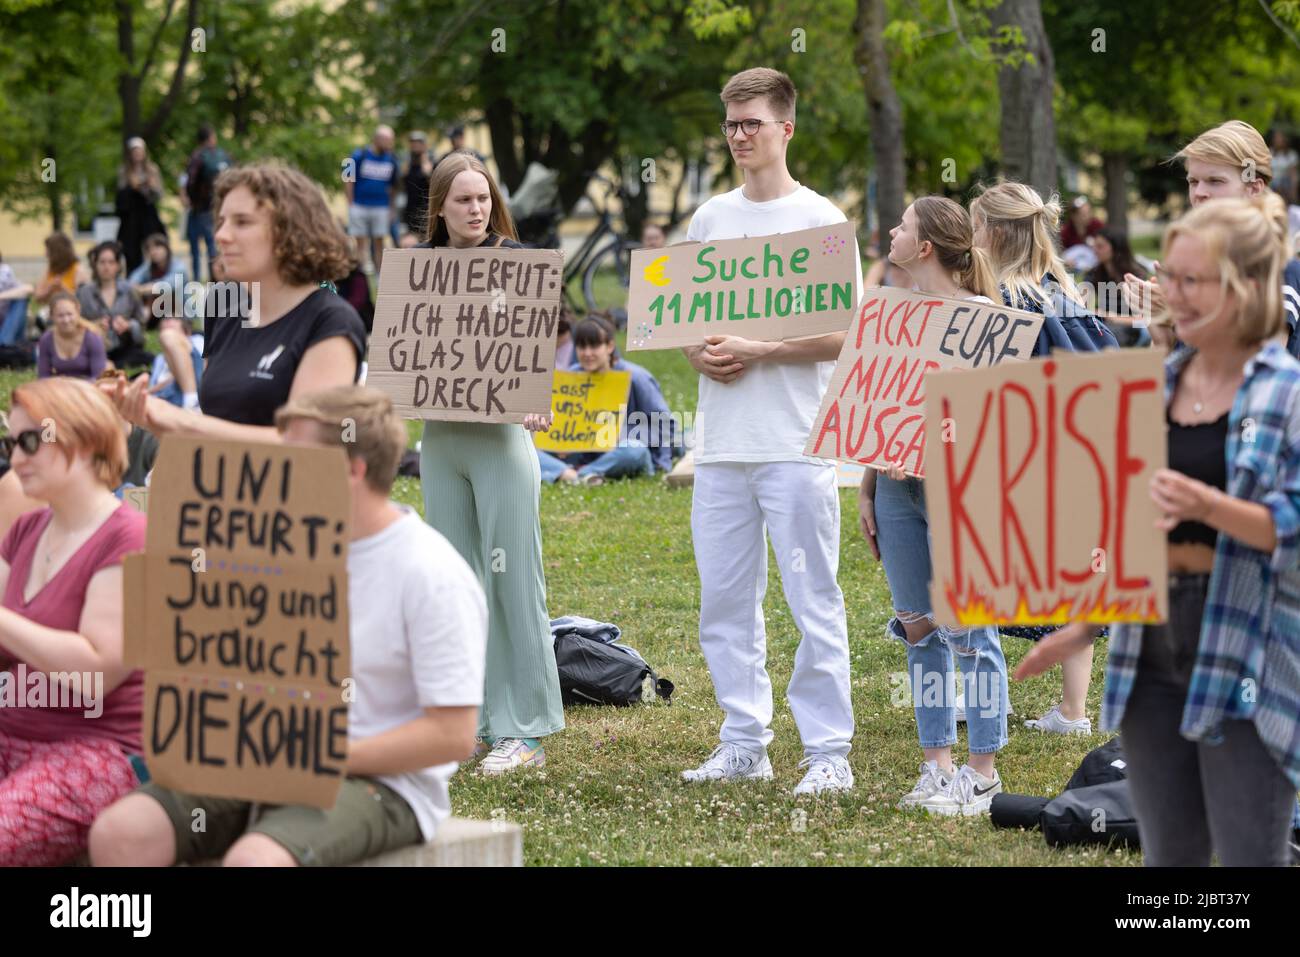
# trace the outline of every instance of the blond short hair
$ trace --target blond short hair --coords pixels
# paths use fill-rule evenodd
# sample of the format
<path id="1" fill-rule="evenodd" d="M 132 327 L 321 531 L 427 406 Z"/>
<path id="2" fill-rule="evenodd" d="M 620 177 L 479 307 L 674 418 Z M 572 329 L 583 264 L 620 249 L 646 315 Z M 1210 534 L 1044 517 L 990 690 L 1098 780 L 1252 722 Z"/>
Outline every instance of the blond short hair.
<path id="1" fill-rule="evenodd" d="M 1285 202 L 1275 193 L 1268 191 L 1250 199 L 1227 198 L 1210 200 L 1193 208 L 1166 230 L 1163 242 L 1162 259 L 1166 258 L 1174 240 L 1180 236 L 1193 236 L 1203 242 L 1221 271 L 1221 289 L 1225 295 L 1230 289 L 1242 304 L 1236 319 L 1239 342 L 1248 345 L 1258 344 L 1282 332 L 1286 327 L 1281 287 L 1287 258 L 1287 223 Z"/>
<path id="2" fill-rule="evenodd" d="M 1188 160 L 1192 159 L 1242 170 L 1244 181 L 1248 181 L 1247 174 L 1269 184 L 1272 178 L 1271 153 L 1263 137 L 1252 125 L 1239 120 L 1230 120 L 1199 135 L 1175 155 L 1174 159 L 1181 160 L 1185 167 Z"/>
<path id="3" fill-rule="evenodd" d="M 12 391 L 11 404 L 22 408 L 36 423 L 52 423 L 54 441 L 69 462 L 82 451 L 89 454 L 93 471 L 98 481 L 111 491 L 120 485 L 128 463 L 128 454 L 125 427 L 113 404 L 97 387 L 86 381 L 71 377 L 55 376 L 25 383 Z"/>
<path id="4" fill-rule="evenodd" d="M 797 92 L 790 77 L 781 71 L 764 67 L 759 67 L 743 71 L 731 77 L 721 91 L 720 98 L 724 105 L 766 97 L 777 119 L 795 122 Z"/>
<path id="5" fill-rule="evenodd" d="M 389 397 L 375 389 L 352 385 L 331 388 L 292 399 L 277 411 L 274 425 L 283 433 L 294 420 L 303 419 L 317 423 L 320 442 L 344 449 L 350 459 L 360 459 L 366 463 L 366 482 L 375 491 L 385 495 L 391 492 L 407 442 L 406 430 Z"/>

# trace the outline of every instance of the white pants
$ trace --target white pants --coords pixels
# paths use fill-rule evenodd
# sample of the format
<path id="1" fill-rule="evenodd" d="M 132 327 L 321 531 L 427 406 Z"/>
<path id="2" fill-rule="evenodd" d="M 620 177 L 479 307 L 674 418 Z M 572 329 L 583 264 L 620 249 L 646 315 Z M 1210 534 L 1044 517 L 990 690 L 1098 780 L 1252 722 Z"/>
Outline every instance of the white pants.
<path id="1" fill-rule="evenodd" d="M 701 582 L 700 643 L 714 684 L 716 700 L 725 713 L 720 740 L 753 749 L 764 748 L 772 739 L 773 695 L 766 667 L 766 637 L 762 605 L 767 583 L 767 535 L 770 531 L 785 596 L 801 635 L 787 696 L 806 753 L 848 754 L 854 725 L 850 696 L 850 661 L 844 600 L 836 579 L 840 536 L 840 514 L 835 468 L 800 462 L 699 464 L 695 470 L 692 516 L 694 550 Z"/>

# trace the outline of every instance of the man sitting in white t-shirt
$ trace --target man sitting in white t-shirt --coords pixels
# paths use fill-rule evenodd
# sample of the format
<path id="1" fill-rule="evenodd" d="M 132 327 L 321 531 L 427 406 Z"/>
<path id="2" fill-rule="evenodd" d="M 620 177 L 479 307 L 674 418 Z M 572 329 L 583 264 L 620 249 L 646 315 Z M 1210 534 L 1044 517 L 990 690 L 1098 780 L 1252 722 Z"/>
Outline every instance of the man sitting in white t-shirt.
<path id="1" fill-rule="evenodd" d="M 692 519 L 692 532 L 701 585 L 700 641 L 724 716 L 720 745 L 700 767 L 682 773 L 686 781 L 772 777 L 766 748 L 772 737 L 773 691 L 765 668 L 766 644 L 762 603 L 767 579 L 765 530 L 770 532 L 787 602 L 802 636 L 786 695 L 802 739 L 806 772 L 795 794 L 851 789 L 854 780 L 847 761 L 854 725 L 850 699 L 849 654 L 844 600 L 837 582 L 840 519 L 835 467 L 802 453 L 846 333 L 838 333 L 795 341 L 769 342 L 719 335 L 684 350 L 700 377 Z M 723 128 L 734 160 L 744 174 L 744 186 L 709 200 L 694 215 L 686 236 L 692 242 L 764 236 L 845 222 L 845 215 L 828 200 L 793 180 L 786 165 L 786 151 L 794 132 L 796 90 L 786 74 L 759 67 L 732 76 L 720 94 L 727 111 Z"/>
<path id="2" fill-rule="evenodd" d="M 160 866 L 221 856 L 226 866 L 340 866 L 433 838 L 439 823 L 450 815 L 448 783 L 459 761 L 471 757 L 483 693 L 487 626 L 486 598 L 472 570 L 446 539 L 411 510 L 388 499 L 406 443 L 406 430 L 388 398 L 376 391 L 348 385 L 293 399 L 277 413 L 276 423 L 287 443 L 343 447 L 349 457 L 352 510 L 348 558 L 351 671 L 356 691 L 349 708 L 348 775 L 331 810 L 291 806 L 263 806 L 251 821 L 252 802 L 183 794 L 149 783 L 111 806 L 95 821 L 90 834 L 90 857 L 97 866 Z M 191 824 L 202 809 L 206 827 L 197 833 Z"/>

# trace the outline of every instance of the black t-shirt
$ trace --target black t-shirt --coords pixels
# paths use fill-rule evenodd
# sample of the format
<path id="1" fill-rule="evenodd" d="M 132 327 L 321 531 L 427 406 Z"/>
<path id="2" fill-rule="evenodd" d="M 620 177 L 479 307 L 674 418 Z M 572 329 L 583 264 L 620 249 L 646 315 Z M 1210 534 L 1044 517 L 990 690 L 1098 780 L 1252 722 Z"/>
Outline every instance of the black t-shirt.
<path id="1" fill-rule="evenodd" d="M 347 337 L 357 352 L 357 377 L 367 348 L 365 328 L 356 310 L 338 295 L 326 289 L 317 289 L 281 318 L 267 325 L 244 328 L 238 315 L 214 315 L 213 298 L 209 298 L 204 350 L 204 368 L 199 391 L 200 405 L 204 414 L 243 424 L 262 426 L 274 425 L 274 414 L 288 399 L 296 371 L 305 352 L 316 343 L 337 336 Z"/>
<path id="2" fill-rule="evenodd" d="M 521 243 L 495 233 L 489 232 L 478 246 L 483 247 L 522 248 L 527 248 Z M 414 248 L 434 248 L 431 242 L 427 241 L 419 244 Z"/>

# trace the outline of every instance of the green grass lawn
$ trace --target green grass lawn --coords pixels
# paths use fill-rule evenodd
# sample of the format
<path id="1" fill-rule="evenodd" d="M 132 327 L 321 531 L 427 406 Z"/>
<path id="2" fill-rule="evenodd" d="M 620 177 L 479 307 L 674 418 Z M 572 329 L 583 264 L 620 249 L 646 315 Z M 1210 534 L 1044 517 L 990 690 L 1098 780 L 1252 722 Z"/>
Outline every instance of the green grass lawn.
<path id="1" fill-rule="evenodd" d="M 775 781 L 727 786 L 685 786 L 677 773 L 700 762 L 716 743 L 721 717 L 697 642 L 698 584 L 689 531 L 691 491 L 669 489 L 657 477 L 588 488 L 544 486 L 541 507 L 550 615 L 578 614 L 614 622 L 660 674 L 677 684 L 671 706 L 657 702 L 626 709 L 584 707 L 566 711 L 567 730 L 546 740 L 547 768 L 490 780 L 464 770 L 452 782 L 453 812 L 463 817 L 512 819 L 524 827 L 524 853 L 527 864 L 740 865 L 849 864 L 957 865 L 1139 864 L 1139 855 L 1121 850 L 1049 850 L 1040 834 L 994 830 L 986 819 L 943 820 L 895 810 L 894 803 L 914 782 L 921 759 L 910 705 L 892 705 L 893 690 L 906 669 L 904 648 L 883 636 L 891 605 L 885 579 L 857 533 L 855 491 L 842 489 L 840 581 L 848 608 L 856 734 L 850 760 L 858 785 L 852 794 L 828 799 L 792 799 L 802 748 L 784 695 L 799 637 L 782 596 L 774 559 L 767 594 L 768 665 L 776 695 L 772 757 Z M 1057 795 L 1086 752 L 1104 741 L 1105 735 L 1064 739 L 1023 728 L 1022 721 L 1056 703 L 1060 670 L 1013 688 L 1009 743 L 997 763 L 1008 792 Z M 676 350 L 633 355 L 659 377 L 673 410 L 693 411 L 696 397 L 694 373 Z M 400 478 L 394 497 L 421 510 L 419 481 Z M 8 407 L 10 389 L 32 373 L 0 372 L 0 405 Z M 1088 710 L 1096 723 L 1103 652 L 1099 648 Z M 1008 637 L 1003 644 L 1013 669 L 1028 643 Z M 964 758 L 964 729 L 955 756 Z"/>

